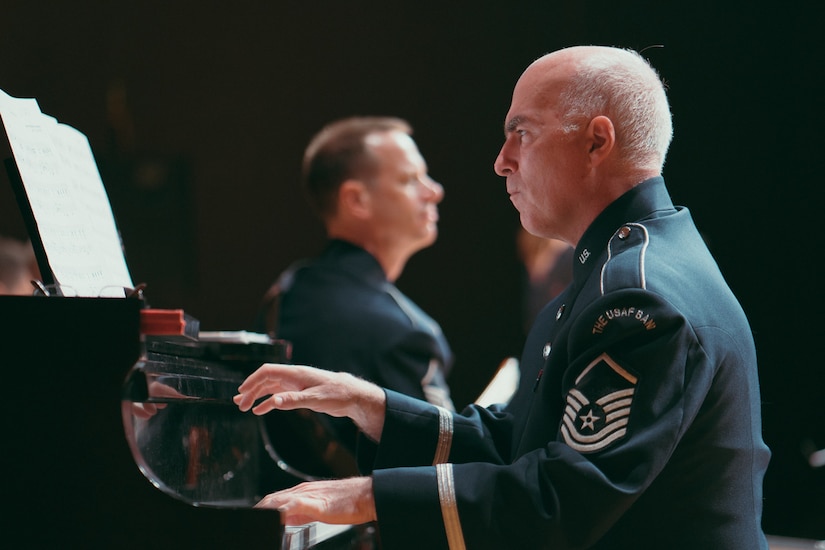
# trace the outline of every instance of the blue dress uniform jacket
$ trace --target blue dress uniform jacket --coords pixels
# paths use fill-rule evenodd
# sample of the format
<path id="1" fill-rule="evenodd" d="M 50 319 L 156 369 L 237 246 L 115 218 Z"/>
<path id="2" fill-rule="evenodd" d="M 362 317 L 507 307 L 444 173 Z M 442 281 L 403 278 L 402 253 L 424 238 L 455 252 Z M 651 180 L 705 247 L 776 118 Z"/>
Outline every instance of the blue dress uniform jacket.
<path id="1" fill-rule="evenodd" d="M 380 445 L 363 455 L 362 469 L 372 469 L 379 531 L 384 548 L 550 549 L 584 548 L 615 549 L 767 549 L 761 527 L 762 481 L 770 453 L 761 438 L 761 415 L 755 349 L 748 322 L 685 208 L 674 208 L 661 178 L 652 178 L 620 197 L 596 219 L 577 245 L 572 286 L 543 309 L 526 340 L 521 360 L 522 384 L 508 407 L 468 407 L 459 415 L 387 392 L 387 415 Z"/>
<path id="2" fill-rule="evenodd" d="M 453 407 L 445 380 L 453 361 L 452 351 L 438 324 L 388 281 L 378 261 L 364 249 L 342 240 L 330 240 L 320 257 L 311 261 L 298 263 L 290 272 L 281 294 L 277 336 L 292 343 L 292 362 L 338 371 L 347 371 L 393 390 L 449 408 Z"/>

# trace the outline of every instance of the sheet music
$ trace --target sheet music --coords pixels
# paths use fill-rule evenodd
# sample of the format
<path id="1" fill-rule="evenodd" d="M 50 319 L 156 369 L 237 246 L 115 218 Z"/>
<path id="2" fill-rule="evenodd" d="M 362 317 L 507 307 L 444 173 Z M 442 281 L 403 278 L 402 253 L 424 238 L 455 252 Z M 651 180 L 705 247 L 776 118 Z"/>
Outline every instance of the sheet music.
<path id="1" fill-rule="evenodd" d="M 0 90 L 0 116 L 33 213 L 48 261 L 57 283 L 72 288 L 78 296 L 113 296 L 125 296 L 123 289 L 133 286 L 108 198 L 88 140 L 83 133 L 41 112 L 36 100 L 15 98 Z"/>

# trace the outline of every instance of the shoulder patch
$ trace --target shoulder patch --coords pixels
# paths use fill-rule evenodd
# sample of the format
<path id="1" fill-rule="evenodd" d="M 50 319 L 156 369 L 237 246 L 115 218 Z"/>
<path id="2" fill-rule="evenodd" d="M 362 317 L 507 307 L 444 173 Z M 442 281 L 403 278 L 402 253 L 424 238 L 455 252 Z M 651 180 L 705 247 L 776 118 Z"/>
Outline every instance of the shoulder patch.
<path id="1" fill-rule="evenodd" d="M 587 366 L 576 380 L 573 388 L 568 392 L 561 430 L 562 437 L 567 445 L 582 453 L 599 452 L 626 435 L 626 429 L 638 378 L 623 368 L 604 352 Z"/>

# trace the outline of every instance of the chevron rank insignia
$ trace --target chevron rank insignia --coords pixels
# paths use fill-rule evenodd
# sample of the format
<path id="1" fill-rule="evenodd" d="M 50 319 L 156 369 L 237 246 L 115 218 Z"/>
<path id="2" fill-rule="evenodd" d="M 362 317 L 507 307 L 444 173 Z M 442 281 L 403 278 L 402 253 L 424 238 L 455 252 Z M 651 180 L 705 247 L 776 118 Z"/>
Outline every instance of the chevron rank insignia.
<path id="1" fill-rule="evenodd" d="M 638 378 L 620 366 L 604 352 L 587 366 L 578 377 L 567 395 L 565 411 L 561 427 L 561 433 L 566 444 L 582 453 L 591 453 L 600 451 L 626 435 L 627 425 Z"/>

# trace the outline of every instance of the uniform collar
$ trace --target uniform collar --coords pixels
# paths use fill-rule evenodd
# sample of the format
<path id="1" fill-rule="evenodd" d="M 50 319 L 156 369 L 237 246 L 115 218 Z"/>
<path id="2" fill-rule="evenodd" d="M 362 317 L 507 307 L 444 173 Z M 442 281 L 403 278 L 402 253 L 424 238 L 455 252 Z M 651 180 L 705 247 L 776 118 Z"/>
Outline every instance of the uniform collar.
<path id="1" fill-rule="evenodd" d="M 586 230 L 576 247 L 574 259 L 574 280 L 579 281 L 583 280 L 592 270 L 610 238 L 621 225 L 645 218 L 657 210 L 672 210 L 674 207 L 662 177 L 658 176 L 648 179 L 626 192 L 605 208 Z"/>
<path id="2" fill-rule="evenodd" d="M 379 286 L 387 283 L 386 275 L 377 259 L 363 248 L 345 240 L 337 239 L 330 239 L 327 244 L 321 257 L 322 263 L 330 262 L 348 272 L 355 274 L 358 278 Z"/>

